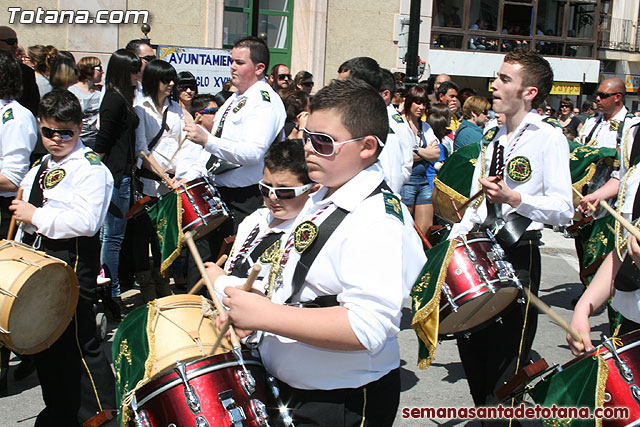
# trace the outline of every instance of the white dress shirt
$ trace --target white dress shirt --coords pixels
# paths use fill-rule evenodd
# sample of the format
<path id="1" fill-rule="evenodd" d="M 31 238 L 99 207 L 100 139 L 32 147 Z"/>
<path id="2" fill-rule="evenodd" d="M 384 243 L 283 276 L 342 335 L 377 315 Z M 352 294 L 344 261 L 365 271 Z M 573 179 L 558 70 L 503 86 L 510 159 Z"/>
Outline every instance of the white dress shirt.
<path id="1" fill-rule="evenodd" d="M 280 97 L 265 80 L 260 80 L 254 84 L 241 95 L 235 93 L 225 102 L 216 115 L 210 135 L 205 149 L 212 154 L 224 160 L 240 165 L 242 167 L 215 176 L 216 185 L 226 187 L 245 187 L 257 184 L 263 175 L 264 158 L 265 154 L 272 142 L 283 139 L 283 130 L 286 114 L 283 103 Z M 220 139 L 215 136 L 217 130 L 223 117 L 225 118 Z"/>
<path id="2" fill-rule="evenodd" d="M 143 151 L 147 156 L 150 152 L 166 173 L 174 174 L 176 179 L 190 181 L 201 176 L 201 170 L 192 166 L 197 163 L 202 150 L 200 146 L 190 141 L 186 140 L 178 152 L 179 144 L 184 135 L 183 130 L 185 122 L 182 109 L 179 104 L 166 98 L 162 111 L 158 111 L 152 98 L 146 96 L 134 107 L 141 122 L 136 129 L 136 153 Z M 140 178 L 144 186 L 144 194 L 155 196 L 165 194 L 168 190 L 164 183 L 146 178 Z M 159 133 L 164 111 L 168 108 L 166 123 L 169 130 L 165 130 L 151 151 L 148 148 L 148 143 Z"/>
<path id="3" fill-rule="evenodd" d="M 384 147 L 379 157 L 379 161 L 385 174 L 385 179 L 389 186 L 394 192 L 399 193 L 403 185 L 410 177 L 413 164 L 413 150 L 415 143 L 415 136 L 409 126 L 395 108 L 390 103 L 387 107 L 390 131 Z"/>
<path id="4" fill-rule="evenodd" d="M 504 179 L 508 187 L 520 193 L 522 202 L 516 209 L 507 204 L 502 204 L 502 213 L 504 218 L 513 211 L 532 220 L 527 230 L 542 230 L 545 224 L 561 226 L 568 224 L 574 214 L 569 163 L 569 148 L 561 129 L 542 121 L 542 117 L 533 111 L 528 113 L 514 132 L 511 140 L 507 142 L 506 125 L 501 126 L 495 137 L 504 148 L 504 158 L 505 166 Z M 483 200 L 476 210 L 473 203 L 466 211 L 461 221 L 453 226 L 450 238 L 467 233 L 477 224 L 483 223 L 487 216 L 486 200 Z M 482 152 L 479 157 L 475 167 L 470 194 L 474 194 L 481 189 L 478 179 L 488 177 L 494 150 L 494 141 L 488 144 L 484 158 L 484 176 L 481 176 L 482 164 Z M 529 160 L 531 175 L 525 182 L 515 182 L 508 175 L 509 162 L 518 156 L 522 156 Z"/>
<path id="5" fill-rule="evenodd" d="M 324 200 L 328 190 L 324 188 L 312 195 L 297 219 L 297 223 L 310 219 L 323 210 L 313 222 L 319 226 L 338 206 L 350 212 L 327 241 L 309 269 L 299 296 L 293 302 L 314 300 L 317 296 L 336 295 L 340 305 L 347 308 L 350 326 L 365 350 L 357 351 L 339 351 L 320 348 L 266 332 L 260 349 L 265 368 L 279 379 L 294 387 L 302 389 L 328 389 L 360 387 L 378 379 L 399 366 L 400 358 L 397 337 L 403 307 L 426 259 L 421 242 L 413 227 L 413 221 L 406 206 L 400 204 L 404 221 L 386 211 L 383 193 L 368 197 L 384 178 L 380 165 L 376 163 L 357 175 Z M 272 301 L 283 304 L 292 294 L 292 278 L 300 255 L 293 249 L 283 271 L 283 285 L 275 290 Z"/>
<path id="6" fill-rule="evenodd" d="M 30 163 L 30 155 L 36 145 L 38 132 L 38 127 L 36 119 L 30 111 L 14 100 L 9 101 L 0 99 L 0 174 L 4 176 L 15 185 L 19 186 L 23 178 L 29 169 Z M 14 197 L 17 192 L 0 192 L 0 196 L 5 197 Z"/>
<path id="7" fill-rule="evenodd" d="M 98 157 L 78 139 L 78 143 L 71 153 L 58 162 L 54 161 L 49 153 L 43 157 L 42 162 L 48 161 L 47 170 L 52 171 L 61 168 L 64 172 L 64 177 L 53 187 L 43 189 L 43 206 L 36 209 L 32 219 L 33 225 L 24 224 L 24 231 L 30 234 L 36 232 L 52 239 L 61 239 L 85 236 L 90 237 L 95 235 L 102 225 L 112 197 L 113 181 L 112 175 L 108 168 L 101 162 L 93 165 L 85 156 L 86 152 Z M 23 200 L 28 201 L 40 164 L 38 164 L 29 171 L 22 182 L 21 187 L 24 191 Z"/>

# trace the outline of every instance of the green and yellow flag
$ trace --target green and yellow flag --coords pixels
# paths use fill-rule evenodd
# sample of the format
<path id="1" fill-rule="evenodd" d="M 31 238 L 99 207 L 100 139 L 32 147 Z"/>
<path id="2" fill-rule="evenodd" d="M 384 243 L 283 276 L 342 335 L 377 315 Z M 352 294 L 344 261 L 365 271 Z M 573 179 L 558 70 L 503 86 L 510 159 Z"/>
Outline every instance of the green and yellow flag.
<path id="1" fill-rule="evenodd" d="M 426 251 L 427 261 L 411 291 L 413 321 L 412 326 L 418 337 L 419 346 L 418 361 L 418 368 L 423 369 L 428 368 L 434 359 L 438 339 L 439 317 L 440 300 L 442 286 L 446 279 L 448 266 L 457 242 L 453 240 L 444 240 L 432 248 Z"/>
<path id="2" fill-rule="evenodd" d="M 182 248 L 183 233 L 182 226 L 182 201 L 180 196 L 177 191 L 173 191 L 159 199 L 156 203 L 149 207 L 147 211 L 153 225 L 161 251 L 162 259 L 160 269 L 162 275 L 179 255 Z"/>
<path id="3" fill-rule="evenodd" d="M 608 367 L 602 356 L 596 355 L 585 357 L 535 385 L 528 393 L 536 403 L 543 407 L 551 407 L 580 408 L 589 407 L 592 414 L 596 407 L 602 407 L 604 403 L 605 388 L 608 375 Z M 547 419 L 541 420 L 543 425 L 551 427 L 593 427 L 602 425 L 602 419 Z"/>

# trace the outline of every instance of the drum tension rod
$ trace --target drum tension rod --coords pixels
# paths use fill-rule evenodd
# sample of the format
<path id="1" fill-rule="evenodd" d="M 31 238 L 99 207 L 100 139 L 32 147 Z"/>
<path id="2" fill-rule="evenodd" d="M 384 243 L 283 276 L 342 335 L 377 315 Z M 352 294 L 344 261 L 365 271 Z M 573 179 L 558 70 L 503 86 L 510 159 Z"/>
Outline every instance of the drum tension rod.
<path id="1" fill-rule="evenodd" d="M 0 294 L 1 294 L 15 298 L 17 298 L 17 295 L 9 291 L 2 288 L 0 288 Z"/>
<path id="2" fill-rule="evenodd" d="M 4 329 L 1 326 L 0 328 L 0 333 L 6 334 L 9 335 L 10 333 L 11 332 Z"/>
<path id="3" fill-rule="evenodd" d="M 633 373 L 629 367 L 619 356 L 610 338 L 609 339 L 606 335 L 602 335 L 604 340 L 602 345 L 611 353 L 615 360 L 616 367 L 620 374 L 625 380 L 628 384 L 634 382 L 634 378 Z"/>

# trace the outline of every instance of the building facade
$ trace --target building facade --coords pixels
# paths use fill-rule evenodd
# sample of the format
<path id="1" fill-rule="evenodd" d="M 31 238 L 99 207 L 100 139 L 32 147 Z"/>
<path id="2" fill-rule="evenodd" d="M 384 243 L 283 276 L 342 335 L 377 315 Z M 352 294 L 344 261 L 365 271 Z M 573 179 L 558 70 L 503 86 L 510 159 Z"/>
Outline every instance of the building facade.
<path id="1" fill-rule="evenodd" d="M 615 75 L 625 79 L 629 93 L 636 93 L 640 84 L 640 58 L 638 32 L 638 0 L 421 0 L 419 55 L 427 64 L 424 79 L 431 73 L 447 73 L 462 87 L 472 87 L 485 96 L 490 96 L 489 88 L 506 52 L 518 46 L 534 48 L 546 56 L 553 67 L 556 81 L 551 105 L 567 94 L 578 102 L 591 93 L 601 78 Z M 272 64 L 283 63 L 290 66 L 292 73 L 302 70 L 310 71 L 314 76 L 316 90 L 336 77 L 338 65 L 355 55 L 375 57 L 381 65 L 394 71 L 404 71 L 407 45 L 410 0 L 259 0 L 258 33 L 267 40 L 272 56 Z M 254 0 L 159 0 L 152 2 L 141 0 L 41 0 L 20 2 L 23 9 L 68 10 L 89 10 L 93 17 L 99 10 L 148 10 L 151 30 L 148 34 L 153 44 L 197 47 L 228 48 L 239 38 L 249 33 L 254 11 Z M 0 0 L 0 19 L 17 31 L 21 43 L 25 48 L 34 44 L 51 44 L 80 56 L 92 54 L 107 60 L 109 54 L 132 39 L 141 37 L 140 23 L 107 24 L 9 24 L 9 7 L 15 7 L 15 2 Z M 627 97 L 630 105 L 636 97 Z"/>

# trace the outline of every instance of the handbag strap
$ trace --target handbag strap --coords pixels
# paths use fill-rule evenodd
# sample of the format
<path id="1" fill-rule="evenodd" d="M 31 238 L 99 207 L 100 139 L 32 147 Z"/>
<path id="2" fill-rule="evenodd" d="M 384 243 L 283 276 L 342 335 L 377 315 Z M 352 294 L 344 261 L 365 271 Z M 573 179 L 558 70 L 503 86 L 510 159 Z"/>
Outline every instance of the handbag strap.
<path id="1" fill-rule="evenodd" d="M 169 100 L 169 104 L 163 113 L 161 126 L 159 131 L 154 137 L 148 144 L 148 149 L 150 152 L 157 143 L 165 130 L 167 122 L 167 117 L 168 111 L 171 105 L 172 100 Z"/>

